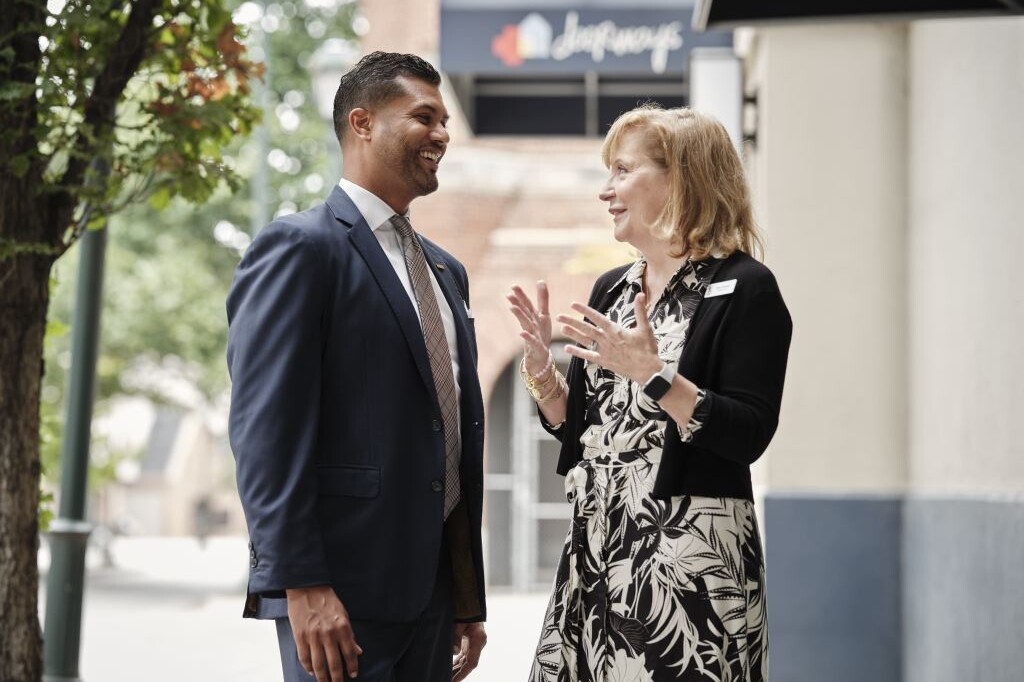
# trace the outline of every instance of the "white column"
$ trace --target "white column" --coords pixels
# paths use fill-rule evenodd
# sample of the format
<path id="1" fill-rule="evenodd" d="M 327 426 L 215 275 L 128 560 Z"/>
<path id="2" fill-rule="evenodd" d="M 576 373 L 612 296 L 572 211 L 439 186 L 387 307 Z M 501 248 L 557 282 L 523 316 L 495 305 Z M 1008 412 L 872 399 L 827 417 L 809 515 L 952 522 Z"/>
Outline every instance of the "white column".
<path id="1" fill-rule="evenodd" d="M 757 91 L 757 146 L 750 155 L 757 216 L 767 235 L 767 263 L 776 273 L 795 322 L 780 428 L 760 474 L 770 489 L 845 492 L 898 492 L 904 488 L 906 472 L 906 274 L 905 270 L 906 174 L 906 28 L 901 24 L 842 24 L 759 29 L 748 63 L 748 90 Z"/>
<path id="2" fill-rule="evenodd" d="M 910 440 L 912 485 L 916 493 L 1021 492 L 1024 482 L 1024 275 L 1024 20 L 1011 19 L 915 22 L 910 33 L 910 170 L 910 311 Z"/>

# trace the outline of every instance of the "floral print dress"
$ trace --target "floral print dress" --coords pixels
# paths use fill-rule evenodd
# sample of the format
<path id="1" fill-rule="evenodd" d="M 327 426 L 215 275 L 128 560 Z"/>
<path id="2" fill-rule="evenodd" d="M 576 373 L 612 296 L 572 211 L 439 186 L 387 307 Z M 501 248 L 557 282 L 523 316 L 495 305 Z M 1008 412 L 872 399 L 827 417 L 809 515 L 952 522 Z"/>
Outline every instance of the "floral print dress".
<path id="1" fill-rule="evenodd" d="M 637 384 L 590 363 L 586 368 L 587 409 L 582 461 L 566 475 L 566 494 L 574 509 L 571 527 L 562 553 L 529 680 L 533 682 L 764 682 L 767 678 L 768 643 L 764 599 L 763 558 L 753 503 L 746 499 L 681 496 L 662 501 L 651 496 L 662 452 L 667 416 Z M 649 314 L 662 360 L 678 364 L 688 325 L 720 261 L 710 260 L 682 264 Z M 634 324 L 633 298 L 641 291 L 645 262 L 640 260 L 623 275 L 627 284 L 606 315 L 626 328 Z M 709 415 L 702 408 L 702 391 L 692 420 L 680 433 L 684 441 L 692 438 Z"/>

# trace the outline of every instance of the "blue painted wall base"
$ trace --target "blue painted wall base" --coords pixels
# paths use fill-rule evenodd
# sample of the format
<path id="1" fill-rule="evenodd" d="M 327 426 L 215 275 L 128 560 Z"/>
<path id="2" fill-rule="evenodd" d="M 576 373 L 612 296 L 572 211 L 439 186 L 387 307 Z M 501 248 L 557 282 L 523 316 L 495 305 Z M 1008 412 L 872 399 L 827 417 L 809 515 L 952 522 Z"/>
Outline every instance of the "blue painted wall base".
<path id="1" fill-rule="evenodd" d="M 787 682 L 1017 682 L 1024 677 L 1024 497 L 813 496 L 805 494 L 771 494 L 764 501 L 771 680 Z"/>
<path id="2" fill-rule="evenodd" d="M 770 646 L 770 678 L 787 682 L 900 682 L 902 669 L 901 584 L 902 499 L 895 497 L 824 497 L 769 495 L 765 500 L 766 571 Z"/>

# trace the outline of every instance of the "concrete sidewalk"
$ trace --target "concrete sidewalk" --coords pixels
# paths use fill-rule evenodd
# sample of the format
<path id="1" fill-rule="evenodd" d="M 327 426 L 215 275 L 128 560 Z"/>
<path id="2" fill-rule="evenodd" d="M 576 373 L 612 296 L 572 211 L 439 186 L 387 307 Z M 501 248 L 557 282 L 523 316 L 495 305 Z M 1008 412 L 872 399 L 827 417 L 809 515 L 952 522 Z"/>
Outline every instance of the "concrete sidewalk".
<path id="1" fill-rule="evenodd" d="M 103 567 L 101 557 L 90 554 L 85 600 L 80 674 L 85 682 L 197 682 L 214 679 L 223 682 L 280 682 L 280 665 L 274 627 L 269 623 L 241 619 L 248 555 L 245 538 L 211 538 L 203 549 L 193 538 L 117 538 L 111 549 L 114 567 Z M 488 643 L 479 667 L 468 679 L 490 682 L 525 682 L 548 598 L 546 593 L 493 592 L 489 597 Z M 41 552 L 41 567 L 45 569 L 47 561 L 45 549 Z"/>

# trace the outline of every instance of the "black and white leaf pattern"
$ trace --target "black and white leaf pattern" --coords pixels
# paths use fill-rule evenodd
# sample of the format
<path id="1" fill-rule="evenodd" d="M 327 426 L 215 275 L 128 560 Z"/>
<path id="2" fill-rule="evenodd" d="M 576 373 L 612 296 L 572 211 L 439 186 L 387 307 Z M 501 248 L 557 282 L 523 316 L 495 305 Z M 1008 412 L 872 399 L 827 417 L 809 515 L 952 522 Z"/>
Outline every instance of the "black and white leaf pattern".
<path id="1" fill-rule="evenodd" d="M 529 681 L 540 682 L 766 682 L 769 649 L 764 602 L 763 560 L 753 503 L 740 499 L 683 496 L 659 501 L 651 496 L 663 445 L 666 415 L 630 381 L 590 365 L 587 369 L 587 430 L 582 438 L 585 460 L 578 465 L 581 483 L 568 495 L 575 514 L 560 562 Z M 683 265 L 653 309 L 651 321 L 663 360 L 678 361 L 688 325 L 717 261 Z M 633 324 L 633 299 L 639 291 L 644 265 L 641 260 L 624 275 L 627 285 L 607 315 L 622 324 Z"/>

